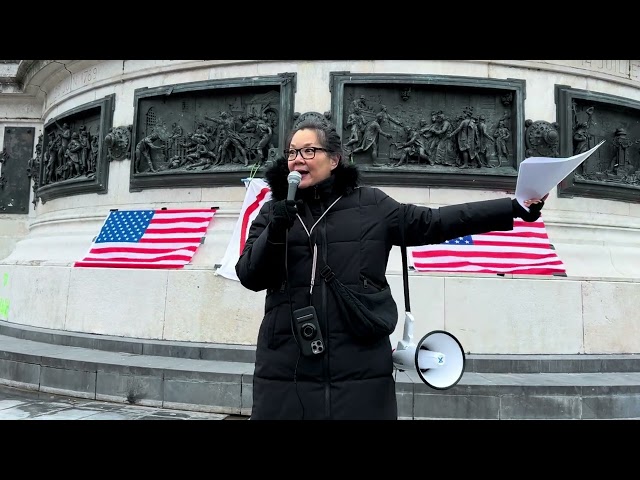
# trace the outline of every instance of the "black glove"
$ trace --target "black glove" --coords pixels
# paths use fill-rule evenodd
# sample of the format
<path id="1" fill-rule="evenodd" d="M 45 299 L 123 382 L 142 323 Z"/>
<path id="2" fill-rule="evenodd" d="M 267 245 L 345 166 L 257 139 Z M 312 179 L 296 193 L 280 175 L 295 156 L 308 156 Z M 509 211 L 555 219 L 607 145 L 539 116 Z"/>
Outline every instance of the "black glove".
<path id="1" fill-rule="evenodd" d="M 531 222 L 535 221 L 539 218 L 541 214 L 541 210 L 544 205 L 544 201 L 540 201 L 539 203 L 532 203 L 529 207 L 529 213 L 525 208 L 521 206 L 519 202 L 514 198 L 512 201 L 513 213 L 513 217 L 516 218 L 518 217 L 522 219 L 527 222 Z"/>
<path id="2" fill-rule="evenodd" d="M 269 236 L 272 241 L 282 242 L 284 241 L 287 230 L 291 228 L 296 218 L 296 214 L 298 213 L 298 208 L 294 200 L 281 200 L 274 203 L 273 210 L 273 217 L 270 224 L 269 231 Z"/>

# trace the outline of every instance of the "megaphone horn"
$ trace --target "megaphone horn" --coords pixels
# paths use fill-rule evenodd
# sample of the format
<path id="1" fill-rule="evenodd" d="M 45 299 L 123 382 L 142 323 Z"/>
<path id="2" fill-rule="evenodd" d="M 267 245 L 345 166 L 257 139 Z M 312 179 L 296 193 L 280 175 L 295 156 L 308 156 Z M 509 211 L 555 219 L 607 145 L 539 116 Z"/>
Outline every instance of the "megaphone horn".
<path id="1" fill-rule="evenodd" d="M 423 382 L 432 388 L 442 390 L 451 388 L 459 382 L 464 372 L 465 364 L 465 355 L 462 346 L 455 336 L 448 332 L 441 330 L 436 330 L 427 334 L 418 342 L 415 354 L 415 364 L 418 374 Z"/>
<path id="2" fill-rule="evenodd" d="M 392 353 L 394 366 L 401 371 L 409 370 L 415 368 L 420 378 L 425 384 L 434 389 L 443 390 L 453 387 L 460 381 L 464 372 L 466 358 L 462 346 L 455 336 L 443 330 L 435 330 L 426 334 L 417 344 L 412 343 L 413 331 L 413 315 L 409 312 L 405 312 L 405 328 L 403 340 L 399 341 L 397 347 Z"/>

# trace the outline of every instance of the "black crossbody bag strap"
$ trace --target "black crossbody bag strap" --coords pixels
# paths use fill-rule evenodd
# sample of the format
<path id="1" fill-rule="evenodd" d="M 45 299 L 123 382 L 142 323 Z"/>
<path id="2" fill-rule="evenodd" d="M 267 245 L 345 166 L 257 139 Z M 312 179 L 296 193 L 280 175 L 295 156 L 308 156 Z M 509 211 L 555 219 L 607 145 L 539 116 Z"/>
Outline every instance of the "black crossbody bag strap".
<path id="1" fill-rule="evenodd" d="M 405 232 L 404 228 L 405 222 L 405 205 L 401 203 L 399 215 L 399 221 L 400 243 L 402 262 L 404 295 L 405 305 L 405 311 L 410 312 L 409 280 L 408 279 L 408 266 L 407 251 L 404 238 Z M 333 281 L 334 275 L 329 266 L 321 260 L 323 266 L 320 270 L 321 275 L 327 283 Z"/>
<path id="2" fill-rule="evenodd" d="M 326 283 L 329 289 L 335 294 L 337 307 L 352 334 L 363 341 L 374 342 L 392 334 L 397 324 L 398 318 L 397 307 L 388 284 L 378 291 L 366 293 L 349 288 L 340 281 L 322 258 L 318 258 L 320 269 L 319 273 Z"/>
<path id="3" fill-rule="evenodd" d="M 408 270 L 408 266 L 407 251 L 405 243 L 405 204 L 401 204 L 400 211 L 399 225 L 401 244 L 400 244 L 402 260 L 403 278 L 405 309 L 406 313 L 411 311 L 410 305 L 409 290 Z"/>

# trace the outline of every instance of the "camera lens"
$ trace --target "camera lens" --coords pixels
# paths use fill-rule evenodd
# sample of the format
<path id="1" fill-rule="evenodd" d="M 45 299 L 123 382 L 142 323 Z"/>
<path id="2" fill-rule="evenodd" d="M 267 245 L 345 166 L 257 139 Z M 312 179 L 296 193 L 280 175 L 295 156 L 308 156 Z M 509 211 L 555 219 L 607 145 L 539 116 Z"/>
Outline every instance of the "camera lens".
<path id="1" fill-rule="evenodd" d="M 307 340 L 311 339 L 315 336 L 316 332 L 316 329 L 314 325 L 310 323 L 307 323 L 301 326 L 301 334 L 303 338 Z"/>

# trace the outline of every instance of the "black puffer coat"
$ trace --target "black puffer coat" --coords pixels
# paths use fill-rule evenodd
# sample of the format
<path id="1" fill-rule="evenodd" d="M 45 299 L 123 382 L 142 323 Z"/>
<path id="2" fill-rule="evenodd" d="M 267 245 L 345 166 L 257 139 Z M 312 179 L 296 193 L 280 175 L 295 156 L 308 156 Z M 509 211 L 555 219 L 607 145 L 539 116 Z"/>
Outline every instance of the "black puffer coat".
<path id="1" fill-rule="evenodd" d="M 400 204 L 377 188 L 358 187 L 359 173 L 355 166 L 340 164 L 334 169 L 330 178 L 312 187 L 298 190 L 296 198 L 304 200 L 305 206 L 300 214 L 317 248 L 318 262 L 315 274 L 315 285 L 310 296 L 313 255 L 308 234 L 297 218 L 288 235 L 287 258 L 288 282 L 285 282 L 285 244 L 272 242 L 267 238 L 274 200 L 286 199 L 288 167 L 282 158 L 268 170 L 265 177 L 271 188 L 273 201 L 266 202 L 251 226 L 245 247 L 236 266 L 236 271 L 243 286 L 254 291 L 266 290 L 265 312 L 258 334 L 253 385 L 252 419 L 397 419 L 397 411 L 391 347 L 389 336 L 368 345 L 356 340 L 350 333 L 336 305 L 334 296 L 318 273 L 324 260 L 344 284 L 360 292 L 378 285 L 386 285 L 386 267 L 391 246 L 400 244 L 398 215 Z M 512 199 L 505 198 L 433 209 L 407 204 L 404 238 L 407 246 L 437 243 L 460 236 L 496 230 L 511 230 L 513 226 Z M 325 345 L 325 353 L 312 357 L 301 356 L 293 336 L 289 293 L 293 304 L 293 310 L 312 305 L 316 308 Z M 312 227 L 325 210 L 341 195 L 340 200 Z"/>

